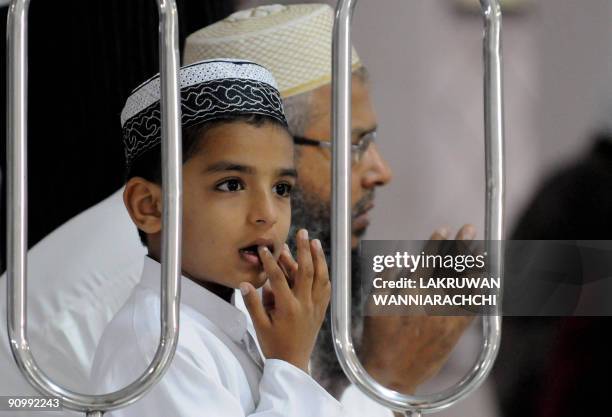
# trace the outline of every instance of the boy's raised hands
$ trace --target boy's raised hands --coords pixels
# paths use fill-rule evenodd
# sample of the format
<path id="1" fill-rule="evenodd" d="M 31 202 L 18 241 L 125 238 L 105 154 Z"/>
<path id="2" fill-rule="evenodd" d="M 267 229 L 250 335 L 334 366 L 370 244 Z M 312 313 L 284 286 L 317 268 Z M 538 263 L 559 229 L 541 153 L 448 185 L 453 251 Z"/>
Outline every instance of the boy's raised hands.
<path id="1" fill-rule="evenodd" d="M 297 233 L 297 262 L 292 256 L 286 245 L 277 262 L 267 247 L 259 246 L 258 252 L 269 282 L 264 288 L 263 301 L 250 283 L 242 282 L 240 286 L 246 306 L 252 318 L 260 345 L 266 358 L 285 360 L 308 373 L 308 365 L 317 335 L 324 319 L 331 295 L 331 287 L 326 259 L 319 240 L 309 241 L 307 231 L 303 229 Z"/>

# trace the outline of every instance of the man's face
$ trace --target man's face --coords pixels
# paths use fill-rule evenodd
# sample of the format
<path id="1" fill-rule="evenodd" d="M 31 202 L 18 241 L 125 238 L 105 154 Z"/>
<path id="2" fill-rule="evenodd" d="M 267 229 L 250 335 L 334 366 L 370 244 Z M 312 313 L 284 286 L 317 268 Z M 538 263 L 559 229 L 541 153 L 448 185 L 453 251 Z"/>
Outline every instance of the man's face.
<path id="1" fill-rule="evenodd" d="M 391 180 L 391 172 L 389 166 L 379 153 L 375 143 L 372 143 L 357 164 L 353 162 L 351 183 L 352 197 L 352 236 L 351 245 L 353 249 L 357 247 L 359 240 L 366 230 L 369 224 L 368 212 L 374 207 L 374 192 L 377 187 L 385 185 Z M 331 205 L 331 152 L 329 148 L 301 146 L 297 167 L 299 174 L 298 186 L 310 202 L 318 202 L 325 205 L 329 212 Z M 377 121 L 370 98 L 368 85 L 361 77 L 353 76 L 352 87 L 352 142 L 357 143 L 363 135 L 377 129 Z M 327 142 L 331 141 L 331 85 L 326 85 L 313 91 L 310 106 L 310 119 L 303 137 Z"/>

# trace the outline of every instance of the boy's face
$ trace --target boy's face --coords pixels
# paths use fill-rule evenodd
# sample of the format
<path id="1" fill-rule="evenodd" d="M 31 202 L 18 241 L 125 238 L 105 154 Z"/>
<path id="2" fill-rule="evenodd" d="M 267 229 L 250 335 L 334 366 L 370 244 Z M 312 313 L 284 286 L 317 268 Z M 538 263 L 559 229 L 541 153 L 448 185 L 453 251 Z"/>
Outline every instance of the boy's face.
<path id="1" fill-rule="evenodd" d="M 267 245 L 277 259 L 289 232 L 291 217 L 290 194 L 296 180 L 292 139 L 282 128 L 268 122 L 259 127 L 241 122 L 220 125 L 208 131 L 198 152 L 184 164 L 183 175 L 184 196 L 183 201 L 183 238 L 182 261 L 183 271 L 194 279 L 214 282 L 228 287 L 237 288 L 241 282 L 250 282 L 257 288 L 264 284 L 266 278 L 257 255 L 257 245 Z"/>
<path id="2" fill-rule="evenodd" d="M 290 194 L 296 180 L 293 143 L 288 133 L 279 126 L 269 123 L 257 126 L 242 122 L 220 124 L 208 130 L 199 141 L 199 146 L 194 154 L 183 165 L 183 208 L 182 269 L 184 274 L 195 280 L 237 288 L 241 282 L 250 282 L 257 288 L 265 283 L 266 277 L 257 255 L 257 245 L 268 246 L 277 259 L 289 232 L 291 217 Z M 160 221 L 138 222 L 131 210 L 131 214 L 137 226 L 147 233 L 150 254 L 160 256 L 161 238 L 161 203 L 154 203 L 156 209 L 148 208 L 149 212 L 160 217 Z M 151 200 L 161 201 L 161 190 L 153 190 Z M 131 186 L 132 178 L 126 187 L 138 190 L 137 186 Z M 152 187 L 149 182 L 142 187 Z M 138 208 L 139 204 L 130 205 Z"/>

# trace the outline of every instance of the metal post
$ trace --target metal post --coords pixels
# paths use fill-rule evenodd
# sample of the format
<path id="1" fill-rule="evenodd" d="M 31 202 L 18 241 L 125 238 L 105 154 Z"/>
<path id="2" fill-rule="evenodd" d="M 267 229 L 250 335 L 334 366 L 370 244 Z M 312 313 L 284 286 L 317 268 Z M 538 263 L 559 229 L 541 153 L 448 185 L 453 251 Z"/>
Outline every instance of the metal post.
<path id="1" fill-rule="evenodd" d="M 53 382 L 38 366 L 31 352 L 27 336 L 26 276 L 27 222 L 27 23 L 29 0 L 13 0 L 9 8 L 7 31 L 8 52 L 7 73 L 8 110 L 7 121 L 8 188 L 7 227 L 7 315 L 9 342 L 16 362 L 21 372 L 32 386 L 42 394 L 61 398 L 66 408 L 83 412 L 92 417 L 101 417 L 103 412 L 127 406 L 145 395 L 161 378 L 171 363 L 178 341 L 180 286 L 181 197 L 182 181 L 180 168 L 182 162 L 180 102 L 178 78 L 179 63 L 178 40 L 178 15 L 175 0 L 157 0 L 160 21 L 159 34 L 161 83 L 163 187 L 164 191 L 161 302 L 161 332 L 160 341 L 153 361 L 139 378 L 123 389 L 105 395 L 88 395 L 75 392 Z"/>
<path id="2" fill-rule="evenodd" d="M 351 106 L 351 19 L 357 0 L 339 0 L 337 5 L 333 37 L 332 83 L 333 97 L 333 143 L 332 152 L 333 158 L 332 179 L 333 183 L 332 206 L 332 273 L 333 279 L 332 300 L 332 328 L 338 360 L 349 379 L 368 396 L 388 408 L 403 412 L 408 416 L 420 417 L 422 413 L 440 411 L 463 399 L 480 386 L 490 371 L 498 351 L 501 337 L 501 318 L 497 309 L 495 315 L 483 318 L 483 328 L 484 340 L 479 358 L 472 370 L 456 385 L 439 393 L 421 396 L 406 395 L 389 389 L 381 385 L 368 374 L 357 357 L 351 337 L 350 233 L 351 197 L 350 178 Z M 485 28 L 484 35 L 484 102 L 485 148 L 486 202 L 485 237 L 491 260 L 493 276 L 501 276 L 503 269 L 503 258 L 501 253 L 503 234 L 504 172 L 503 119 L 502 74 L 501 69 L 501 9 L 498 0 L 481 0 Z"/>

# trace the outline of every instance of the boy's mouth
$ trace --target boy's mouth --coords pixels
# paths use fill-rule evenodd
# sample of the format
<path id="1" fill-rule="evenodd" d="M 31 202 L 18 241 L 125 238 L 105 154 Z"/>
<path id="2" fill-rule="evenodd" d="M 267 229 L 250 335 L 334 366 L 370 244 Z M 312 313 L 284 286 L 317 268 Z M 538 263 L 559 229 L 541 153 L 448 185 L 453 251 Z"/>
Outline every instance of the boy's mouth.
<path id="1" fill-rule="evenodd" d="M 239 251 L 241 258 L 250 264 L 254 266 L 261 266 L 262 264 L 261 260 L 259 256 L 258 249 L 259 246 L 265 246 L 269 249 L 271 253 L 274 253 L 274 245 L 271 243 L 266 243 L 262 242 L 261 244 L 255 244 L 239 249 Z"/>

